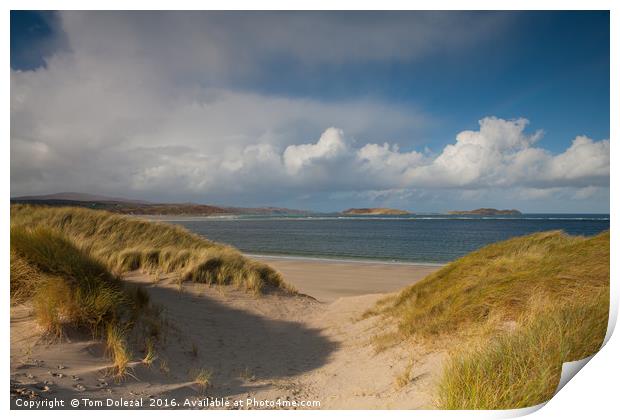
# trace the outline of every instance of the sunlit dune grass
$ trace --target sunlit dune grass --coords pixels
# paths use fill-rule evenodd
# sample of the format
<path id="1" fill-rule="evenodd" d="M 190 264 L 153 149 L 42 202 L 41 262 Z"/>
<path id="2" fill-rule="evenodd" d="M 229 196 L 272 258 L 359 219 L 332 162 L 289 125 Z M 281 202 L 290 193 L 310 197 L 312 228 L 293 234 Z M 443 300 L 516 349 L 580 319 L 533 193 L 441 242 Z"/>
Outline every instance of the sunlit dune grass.
<path id="1" fill-rule="evenodd" d="M 32 297 L 39 321 L 46 329 L 58 332 L 63 323 L 79 327 L 86 327 L 94 333 L 106 322 L 115 317 L 128 299 L 122 290 L 119 280 L 108 272 L 102 264 L 91 258 L 60 235 L 48 229 L 40 228 L 29 230 L 22 228 L 11 228 L 11 281 L 12 297 L 21 299 Z"/>
<path id="2" fill-rule="evenodd" d="M 562 363 L 582 359 L 593 354 L 601 347 L 608 321 L 608 293 L 601 296 L 594 296 L 591 303 L 568 304 L 555 307 L 551 305 L 526 315 L 514 332 L 501 334 L 492 339 L 482 338 L 465 351 L 455 351 L 444 372 L 439 392 L 441 406 L 448 409 L 506 409 L 533 406 L 548 400 L 552 397 L 560 379 Z"/>
<path id="3" fill-rule="evenodd" d="M 285 283 L 280 274 L 267 265 L 244 257 L 234 248 L 213 242 L 194 234 L 179 226 L 168 224 L 140 220 L 103 211 L 66 207 L 61 208 L 39 206 L 11 205 L 11 226 L 32 228 L 44 226 L 62 233 L 79 248 L 103 263 L 109 269 L 118 273 L 130 270 L 140 269 L 153 273 L 178 273 L 181 281 L 192 281 L 213 284 L 232 285 L 257 293 L 264 292 L 269 286 L 288 291 L 294 290 Z"/>
<path id="4" fill-rule="evenodd" d="M 123 377 L 132 358 L 131 347 L 142 344 L 151 351 L 144 358 L 149 363 L 154 357 L 154 341 L 158 340 L 161 330 L 158 309 L 150 306 L 148 293 L 139 287 L 124 285 L 119 276 L 125 271 L 139 269 L 153 273 L 177 273 L 180 281 L 193 281 L 214 284 L 230 284 L 255 293 L 265 292 L 269 288 L 277 288 L 289 292 L 293 291 L 282 279 L 280 275 L 268 266 L 245 258 L 236 249 L 209 241 L 174 225 L 144 221 L 103 211 L 75 208 L 57 208 L 38 206 L 11 205 L 11 304 L 26 303 L 32 306 L 35 318 L 44 331 L 56 337 L 63 337 L 69 329 L 89 331 L 92 336 L 106 342 L 106 354 L 112 359 L 114 374 Z"/>
<path id="5" fill-rule="evenodd" d="M 552 396 L 560 377 L 562 363 L 587 357 L 599 349 L 606 333 L 609 307 L 609 231 L 590 238 L 570 236 L 558 231 L 552 231 L 512 239 L 487 246 L 454 262 L 397 295 L 380 303 L 370 315 L 382 315 L 398 324 L 398 333 L 383 339 L 392 343 L 401 342 L 409 338 L 430 342 L 440 339 L 452 341 L 451 358 L 446 367 L 439 391 L 440 406 L 451 409 L 491 409 L 524 407 L 544 402 Z"/>
<path id="6" fill-rule="evenodd" d="M 129 350 L 124 335 L 124 330 L 130 329 L 136 319 L 148 312 L 148 295 L 142 290 L 123 286 L 119 279 L 108 271 L 105 266 L 78 248 L 56 231 L 41 227 L 30 229 L 19 227 L 11 227 L 11 271 L 10 275 L 12 303 L 31 302 L 35 318 L 44 331 L 56 337 L 62 337 L 68 329 L 83 330 L 88 331 L 93 337 L 105 339 L 114 363 L 115 373 L 123 375 L 129 360 Z"/>

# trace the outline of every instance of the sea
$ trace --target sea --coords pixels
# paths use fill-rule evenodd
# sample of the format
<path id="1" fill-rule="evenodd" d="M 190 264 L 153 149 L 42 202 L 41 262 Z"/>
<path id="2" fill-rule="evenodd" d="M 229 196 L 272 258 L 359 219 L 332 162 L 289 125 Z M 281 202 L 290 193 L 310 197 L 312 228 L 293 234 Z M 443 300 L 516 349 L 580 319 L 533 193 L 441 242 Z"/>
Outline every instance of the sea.
<path id="1" fill-rule="evenodd" d="M 331 215 L 296 216 L 232 216 L 171 219 L 167 222 L 180 224 L 192 231 L 209 239 L 234 246 L 246 254 L 257 255 L 346 260 L 380 261 L 397 263 L 444 264 L 491 243 L 536 232 L 560 230 L 572 235 L 592 236 L 610 228 L 609 214 L 524 214 L 516 216 L 487 216 L 427 215 L 418 214 L 401 216 L 353 216 Z"/>

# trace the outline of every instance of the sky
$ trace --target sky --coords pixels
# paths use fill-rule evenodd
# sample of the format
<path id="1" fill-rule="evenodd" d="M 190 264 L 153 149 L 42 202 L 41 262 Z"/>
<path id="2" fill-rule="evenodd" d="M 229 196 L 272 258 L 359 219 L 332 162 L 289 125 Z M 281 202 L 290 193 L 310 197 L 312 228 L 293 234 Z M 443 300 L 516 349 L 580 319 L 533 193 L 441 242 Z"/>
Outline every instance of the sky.
<path id="1" fill-rule="evenodd" d="M 525 212 L 609 213 L 609 98 L 610 74 L 609 13 L 596 11 L 545 12 L 56 12 L 11 11 L 11 196 L 73 191 L 163 202 L 189 202 L 242 206 L 276 206 L 333 212 L 352 207 L 394 207 L 420 213 L 484 207 L 515 208 Z"/>

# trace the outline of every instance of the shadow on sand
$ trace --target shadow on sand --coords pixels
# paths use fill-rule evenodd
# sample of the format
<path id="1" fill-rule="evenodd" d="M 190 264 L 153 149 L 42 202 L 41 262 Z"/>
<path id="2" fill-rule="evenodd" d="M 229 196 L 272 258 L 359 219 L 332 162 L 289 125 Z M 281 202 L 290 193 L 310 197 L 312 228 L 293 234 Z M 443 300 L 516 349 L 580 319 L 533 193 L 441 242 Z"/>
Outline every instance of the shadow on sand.
<path id="1" fill-rule="evenodd" d="M 200 394 L 197 387 L 190 384 L 202 368 L 211 372 L 211 386 L 204 392 L 211 397 L 222 397 L 241 394 L 250 394 L 266 387 L 275 386 L 285 390 L 294 386 L 291 377 L 319 368 L 325 364 L 330 354 L 337 349 L 338 344 L 323 336 L 320 331 L 298 322 L 275 319 L 231 307 L 203 294 L 180 291 L 170 287 L 148 286 L 143 283 L 151 297 L 151 301 L 162 306 L 166 332 L 160 345 L 160 359 L 149 368 L 140 367 L 135 373 L 141 381 L 152 383 L 150 388 L 159 396 L 168 396 L 182 398 Z M 254 297 L 236 291 L 231 291 L 252 304 L 260 311 L 266 305 L 287 305 L 275 296 Z M 313 300 L 306 297 L 288 297 L 284 299 L 297 299 L 296 303 Z M 161 361 L 165 363 L 167 372 L 162 374 Z M 298 308 L 309 308 L 301 303 Z"/>

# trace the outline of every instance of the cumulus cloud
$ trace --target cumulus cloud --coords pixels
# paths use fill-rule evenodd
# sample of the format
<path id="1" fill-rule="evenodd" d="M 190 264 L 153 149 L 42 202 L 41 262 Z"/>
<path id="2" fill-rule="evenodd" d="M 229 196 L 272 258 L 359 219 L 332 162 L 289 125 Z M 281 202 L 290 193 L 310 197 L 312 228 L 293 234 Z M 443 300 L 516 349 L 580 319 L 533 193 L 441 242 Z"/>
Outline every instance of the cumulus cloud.
<path id="1" fill-rule="evenodd" d="M 459 132 L 437 155 L 423 149 L 415 139 L 434 119 L 413 106 L 393 104 L 370 98 L 330 100 L 269 94 L 238 87 L 271 67 L 258 65 L 274 55 L 317 66 L 387 59 L 413 60 L 427 53 L 431 45 L 458 49 L 504 19 L 503 15 L 471 14 L 469 19 L 457 19 L 452 14 L 380 15 L 372 32 L 364 15 L 317 14 L 297 15 L 262 14 L 251 17 L 227 14 L 88 13 L 66 12 L 60 19 L 67 47 L 46 58 L 47 65 L 34 71 L 11 71 L 11 195 L 73 190 L 132 196 L 155 200 L 188 200 L 252 205 L 281 203 L 289 197 L 312 196 L 316 193 L 379 200 L 419 200 L 440 202 L 433 191 L 459 189 L 463 197 L 482 197 L 489 188 L 542 198 L 568 188 L 576 199 L 592 197 L 609 186 L 609 141 L 577 136 L 565 151 L 555 154 L 538 146 L 543 131 L 527 132 L 527 119 L 482 118 L 479 129 Z M 352 43 L 365 48 L 349 48 Z"/>
<path id="2" fill-rule="evenodd" d="M 385 175 L 388 171 L 390 176 L 397 176 L 401 175 L 408 169 L 422 164 L 425 160 L 424 154 L 416 151 L 406 152 L 399 152 L 399 146 L 395 144 L 383 143 L 382 145 L 376 144 L 366 144 L 357 151 L 356 155 L 358 160 L 362 166 L 364 172 L 371 173 L 376 176 Z"/>
<path id="3" fill-rule="evenodd" d="M 431 164 L 409 168 L 407 175 L 412 184 L 434 187 L 465 187 L 469 188 L 526 186 L 539 187 L 601 185 L 609 185 L 609 140 L 595 141 L 584 136 L 580 136 L 574 139 L 571 146 L 563 153 L 555 155 L 535 145 L 544 133 L 539 130 L 530 135 L 525 132 L 528 121 L 523 118 L 512 120 L 506 120 L 494 117 L 488 117 L 479 121 L 480 129 L 476 131 L 464 131 L 458 134 L 455 143 L 447 145 Z"/>
<path id="4" fill-rule="evenodd" d="M 563 153 L 554 157 L 548 157 L 547 168 L 544 168 L 543 177 L 551 182 L 558 182 L 567 181 L 571 183 L 577 182 L 583 184 L 591 183 L 595 185 L 600 184 L 608 184 L 609 180 L 610 158 L 610 145 L 608 140 L 599 141 L 597 142 L 585 136 L 578 136 L 572 142 L 571 146 Z"/>
<path id="5" fill-rule="evenodd" d="M 458 134 L 454 143 L 448 144 L 438 156 L 416 151 L 400 152 L 397 145 L 371 143 L 355 147 L 340 129 L 328 128 L 315 143 L 288 146 L 283 152 L 281 161 L 284 168 L 278 169 L 279 159 L 275 158 L 276 151 L 271 150 L 271 168 L 284 171 L 294 180 L 316 183 L 312 176 L 319 170 L 332 185 L 344 184 L 344 188 L 355 189 L 370 189 L 383 188 L 387 190 L 407 188 L 464 188 L 470 191 L 486 188 L 505 188 L 519 187 L 523 196 L 542 197 L 562 187 L 587 188 L 577 195 L 582 197 L 589 188 L 609 185 L 609 140 L 595 141 L 584 136 L 577 136 L 566 151 L 555 155 L 546 150 L 535 146 L 544 134 L 540 130 L 530 134 L 526 133 L 527 120 L 523 118 L 512 120 L 506 120 L 494 117 L 488 117 L 479 121 L 480 129 L 476 131 L 463 131 Z"/>
<path id="6" fill-rule="evenodd" d="M 530 150 L 532 145 L 541 137 L 542 133 L 538 132 L 528 135 L 524 131 L 528 121 L 522 118 L 509 121 L 488 116 L 480 121 L 480 129 L 476 131 L 462 131 L 456 137 L 456 143 L 447 145 L 439 156 L 429 165 L 411 168 L 408 175 L 412 182 L 441 187 L 454 186 L 498 185 L 507 182 L 507 171 L 520 151 Z"/>
<path id="7" fill-rule="evenodd" d="M 323 162 L 333 162 L 344 157 L 348 153 L 349 149 L 344 139 L 342 130 L 333 127 L 326 130 L 315 144 L 305 144 L 288 146 L 284 152 L 284 163 L 289 173 L 293 174 L 297 174 L 305 167 L 321 164 Z"/>
<path id="8" fill-rule="evenodd" d="M 369 191 L 374 198 L 397 191 L 402 195 L 408 189 L 443 188 L 461 188 L 465 198 L 480 197 L 485 188 L 519 188 L 519 194 L 526 198 L 542 198 L 567 186 L 580 188 L 575 197 L 584 197 L 609 183 L 609 140 L 594 141 L 582 136 L 576 138 L 567 150 L 556 155 L 535 146 L 543 132 L 524 133 L 528 123 L 526 119 L 508 120 L 489 117 L 481 120 L 479 131 L 462 131 L 457 135 L 455 143 L 447 145 L 441 153 L 436 156 L 417 151 L 401 152 L 397 145 L 371 143 L 358 146 L 340 129 L 328 127 L 315 142 L 287 146 L 281 150 L 267 143 L 246 146 L 242 152 L 229 159 L 191 154 L 182 154 L 178 162 L 159 149 L 156 156 L 168 156 L 163 163 L 148 168 L 140 174 L 140 179 L 152 179 L 157 184 L 182 176 L 186 185 L 195 186 L 196 190 L 228 186 L 224 179 L 233 179 L 236 186 L 242 190 L 246 183 L 269 181 L 283 188 L 303 186 L 305 190 Z"/>

